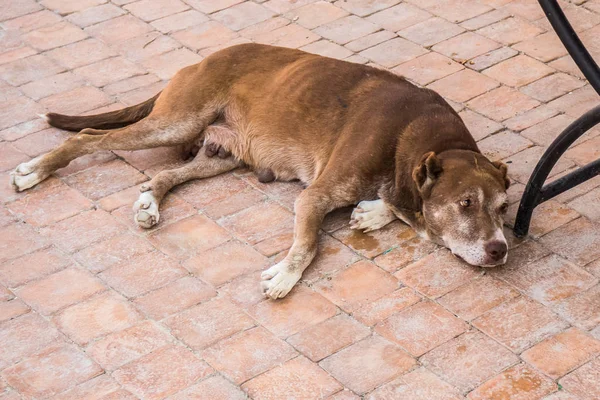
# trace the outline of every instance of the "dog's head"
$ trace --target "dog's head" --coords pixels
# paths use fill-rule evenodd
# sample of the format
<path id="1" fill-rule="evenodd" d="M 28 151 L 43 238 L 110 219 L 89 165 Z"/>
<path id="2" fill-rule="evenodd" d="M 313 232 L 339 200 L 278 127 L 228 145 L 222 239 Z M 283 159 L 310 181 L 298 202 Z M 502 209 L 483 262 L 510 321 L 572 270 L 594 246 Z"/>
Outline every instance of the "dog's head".
<path id="1" fill-rule="evenodd" d="M 508 207 L 506 191 L 511 183 L 507 177 L 507 166 L 500 162 L 491 162 L 480 154 L 470 151 L 453 150 L 436 154 L 432 152 L 426 153 L 422 158 L 420 164 L 413 170 L 413 178 L 422 199 L 422 210 L 428 233 L 432 239 L 437 241 L 449 248 L 452 253 L 472 265 L 483 266 L 493 266 L 506 263 L 507 253 L 507 242 L 503 233 L 503 219 Z"/>

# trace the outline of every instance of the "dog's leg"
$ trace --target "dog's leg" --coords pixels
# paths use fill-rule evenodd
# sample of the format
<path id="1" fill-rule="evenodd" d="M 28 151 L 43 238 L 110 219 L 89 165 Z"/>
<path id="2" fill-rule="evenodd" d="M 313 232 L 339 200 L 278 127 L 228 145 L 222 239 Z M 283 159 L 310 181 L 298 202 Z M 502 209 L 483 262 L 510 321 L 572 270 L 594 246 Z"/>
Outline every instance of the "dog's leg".
<path id="1" fill-rule="evenodd" d="M 295 204 L 295 213 L 294 242 L 286 257 L 282 261 L 263 272 L 261 276 L 262 280 L 261 286 L 264 294 L 273 299 L 281 298 L 287 295 L 301 277 L 303 272 L 309 265 L 315 256 L 317 251 L 318 234 L 320 226 L 326 214 L 336 208 L 347 204 L 336 204 L 335 200 L 331 198 L 329 190 L 324 188 L 317 188 L 311 186 L 301 193 Z"/>
<path id="2" fill-rule="evenodd" d="M 56 170 L 66 166 L 73 160 L 81 156 L 92 153 L 98 150 L 136 150 L 164 146 L 171 146 L 185 143 L 190 141 L 207 126 L 207 120 L 200 118 L 193 120 L 170 120 L 149 117 L 121 129 L 109 130 L 83 129 L 79 134 L 67 139 L 64 143 L 54 150 L 18 166 L 11 174 L 11 183 L 18 192 L 32 187 L 46 178 Z"/>
<path id="3" fill-rule="evenodd" d="M 350 227 L 353 229 L 363 230 L 364 232 L 368 232 L 379 229 L 397 219 L 396 215 L 394 213 L 385 203 L 382 199 L 371 201 L 361 201 L 353 211 L 351 216 Z"/>
<path id="4" fill-rule="evenodd" d="M 135 203 L 133 207 L 135 221 L 141 228 L 150 228 L 159 222 L 159 205 L 166 193 L 175 186 L 192 179 L 206 178 L 230 171 L 238 167 L 241 163 L 232 156 L 226 159 L 215 157 L 208 157 L 205 153 L 201 151 L 196 156 L 193 161 L 180 168 L 159 172 L 151 181 L 144 184 L 140 187 L 141 193 L 139 198 Z"/>

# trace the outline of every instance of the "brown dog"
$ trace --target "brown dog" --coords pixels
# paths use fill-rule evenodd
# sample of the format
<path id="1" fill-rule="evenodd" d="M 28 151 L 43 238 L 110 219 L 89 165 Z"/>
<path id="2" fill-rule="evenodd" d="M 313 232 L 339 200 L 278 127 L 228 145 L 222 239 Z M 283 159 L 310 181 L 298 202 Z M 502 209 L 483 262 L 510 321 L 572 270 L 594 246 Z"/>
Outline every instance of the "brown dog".
<path id="1" fill-rule="evenodd" d="M 325 215 L 336 208 L 359 203 L 352 216 L 351 227 L 367 231 L 378 229 L 398 218 L 407 223 L 421 235 L 449 247 L 453 253 L 472 265 L 490 266 L 506 262 L 507 246 L 502 230 L 502 218 L 507 208 L 506 193 L 509 183 L 505 164 L 491 162 L 480 153 L 475 142 L 457 113 L 435 92 L 417 87 L 389 72 L 290 49 L 254 44 L 243 44 L 217 52 L 200 63 L 181 69 L 161 93 L 141 104 L 105 114 L 77 117 L 49 113 L 45 117 L 52 126 L 80 132 L 53 151 L 18 166 L 11 176 L 12 184 L 19 191 L 32 187 L 76 158 L 100 150 L 133 150 L 187 144 L 201 139 L 223 149 L 234 154 L 229 158 L 211 157 L 204 151 L 198 152 L 195 159 L 181 168 L 161 172 L 142 188 L 140 199 L 134 204 L 135 218 L 141 227 L 150 227 L 159 221 L 159 202 L 172 187 L 190 179 L 210 177 L 236 168 L 243 162 L 257 170 L 271 172 L 279 180 L 299 179 L 307 186 L 295 203 L 295 228 L 294 243 L 285 259 L 262 273 L 263 291 L 272 298 L 284 297 L 293 287 L 316 254 L 319 227 Z"/>

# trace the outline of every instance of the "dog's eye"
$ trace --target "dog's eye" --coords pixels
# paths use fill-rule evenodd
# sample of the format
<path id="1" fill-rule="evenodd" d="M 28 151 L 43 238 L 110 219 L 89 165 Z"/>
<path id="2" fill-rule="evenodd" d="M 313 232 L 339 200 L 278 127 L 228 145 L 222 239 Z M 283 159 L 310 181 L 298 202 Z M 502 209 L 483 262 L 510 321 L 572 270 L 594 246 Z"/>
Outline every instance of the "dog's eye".
<path id="1" fill-rule="evenodd" d="M 500 213 L 505 214 L 507 211 L 509 206 L 508 203 L 503 203 L 500 208 Z"/>
<path id="2" fill-rule="evenodd" d="M 461 200 L 459 203 L 461 206 L 466 208 L 470 206 L 471 204 L 471 200 L 469 199 L 463 199 L 465 200 Z"/>

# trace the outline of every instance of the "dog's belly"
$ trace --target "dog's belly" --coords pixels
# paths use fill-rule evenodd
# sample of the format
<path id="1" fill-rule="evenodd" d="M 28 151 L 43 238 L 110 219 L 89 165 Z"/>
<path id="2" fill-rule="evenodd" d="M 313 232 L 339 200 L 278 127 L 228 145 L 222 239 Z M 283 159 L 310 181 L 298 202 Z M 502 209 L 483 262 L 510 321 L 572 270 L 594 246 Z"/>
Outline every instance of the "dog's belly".
<path id="1" fill-rule="evenodd" d="M 272 138 L 273 136 L 260 131 L 260 126 L 249 129 L 244 126 L 234 126 L 237 124 L 219 123 L 206 128 L 204 137 L 206 142 L 218 144 L 251 167 L 256 170 L 271 170 L 278 181 L 288 181 L 299 180 L 307 185 L 313 182 L 319 174 L 321 162 L 316 161 L 314 155 L 305 149 L 298 143 L 292 139 L 282 143 L 276 143 Z"/>

